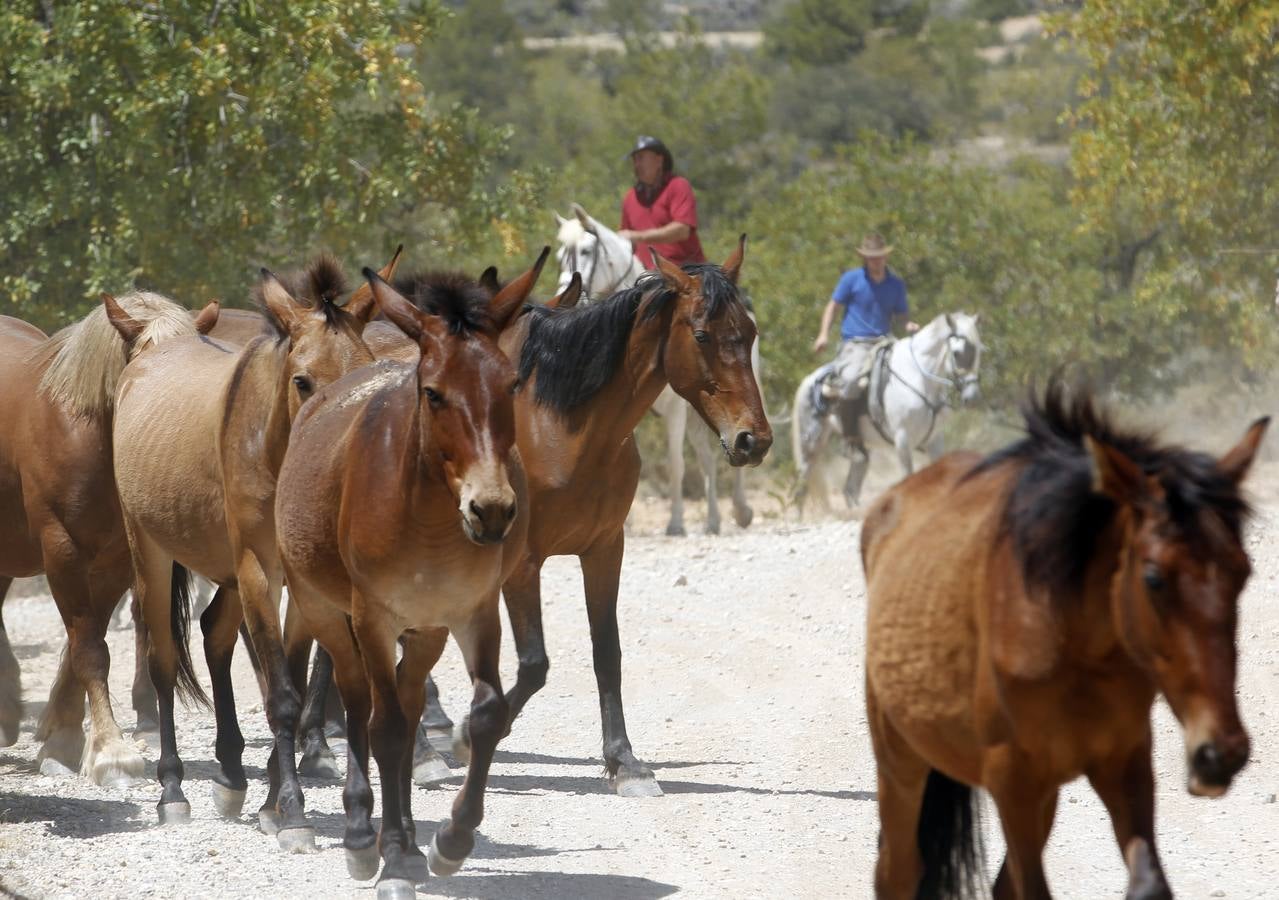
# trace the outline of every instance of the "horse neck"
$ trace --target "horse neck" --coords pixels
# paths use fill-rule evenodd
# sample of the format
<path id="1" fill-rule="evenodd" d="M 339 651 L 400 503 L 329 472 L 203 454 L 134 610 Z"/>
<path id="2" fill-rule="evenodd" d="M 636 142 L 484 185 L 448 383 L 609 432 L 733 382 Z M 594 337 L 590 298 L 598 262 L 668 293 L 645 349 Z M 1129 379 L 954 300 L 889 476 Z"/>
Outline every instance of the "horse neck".
<path id="1" fill-rule="evenodd" d="M 946 348 L 946 342 L 949 332 L 943 330 L 944 323 L 937 319 L 902 342 L 906 357 L 909 361 L 908 371 L 917 382 L 914 386 L 932 400 L 941 393 L 948 385 L 936 379 L 950 380 L 941 370 Z"/>
<path id="2" fill-rule="evenodd" d="M 606 283 L 599 283 L 597 276 L 602 269 L 597 260 L 588 293 L 591 298 L 605 298 L 633 286 L 645 271 L 630 248 L 621 246 L 624 242 L 617 239 L 608 241 L 611 246 L 600 254 L 601 258 L 610 261 L 625 259 L 625 265 L 618 263 L 609 267 Z M 606 239 L 597 237 L 602 249 Z"/>
<path id="3" fill-rule="evenodd" d="M 240 422 L 240 427 L 261 429 L 259 440 L 252 442 L 261 447 L 261 460 L 273 476 L 279 474 L 292 425 L 288 405 L 291 382 L 286 370 L 290 345 L 287 340 L 266 336 L 254 340 L 244 348 L 240 367 L 234 377 L 232 389 L 227 401 L 233 408 L 225 421 L 229 423 Z"/>

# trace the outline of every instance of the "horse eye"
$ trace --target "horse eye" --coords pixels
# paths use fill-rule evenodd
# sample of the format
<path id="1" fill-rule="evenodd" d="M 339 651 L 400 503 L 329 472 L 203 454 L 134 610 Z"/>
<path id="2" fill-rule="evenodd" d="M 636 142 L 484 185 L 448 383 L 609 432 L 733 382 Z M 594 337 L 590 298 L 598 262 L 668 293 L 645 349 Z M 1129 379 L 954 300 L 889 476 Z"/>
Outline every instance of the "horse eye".
<path id="1" fill-rule="evenodd" d="M 298 374 L 293 376 L 292 380 L 300 393 L 308 393 L 313 390 L 313 381 L 308 375 Z"/>
<path id="2" fill-rule="evenodd" d="M 1159 592 L 1163 590 L 1166 585 L 1166 581 L 1162 572 L 1155 563 L 1147 563 L 1144 568 L 1143 573 L 1143 579 L 1147 589 L 1153 592 Z"/>
<path id="3" fill-rule="evenodd" d="M 695 330 L 694 333 L 695 340 L 699 343 L 706 343 L 709 339 L 709 334 L 702 330 Z"/>
<path id="4" fill-rule="evenodd" d="M 444 398 L 438 391 L 431 387 L 427 386 L 422 389 L 432 407 L 437 409 L 444 404 Z"/>

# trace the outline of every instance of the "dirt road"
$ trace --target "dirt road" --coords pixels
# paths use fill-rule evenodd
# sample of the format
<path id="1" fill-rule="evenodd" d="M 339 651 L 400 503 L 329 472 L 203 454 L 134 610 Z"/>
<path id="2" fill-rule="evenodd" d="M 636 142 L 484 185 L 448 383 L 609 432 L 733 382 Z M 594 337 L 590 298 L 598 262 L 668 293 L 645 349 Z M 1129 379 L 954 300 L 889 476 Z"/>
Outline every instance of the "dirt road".
<path id="1" fill-rule="evenodd" d="M 666 796 L 626 801 L 611 794 L 602 779 L 598 711 L 579 576 L 568 560 L 554 560 L 546 568 L 544 590 L 551 671 L 549 683 L 498 750 L 480 843 L 461 873 L 419 887 L 424 896 L 498 898 L 819 897 L 868 897 L 877 830 L 873 763 L 864 720 L 861 666 L 865 596 L 856 550 L 857 522 L 787 527 L 774 518 L 719 538 L 658 536 L 661 514 L 637 517 L 623 572 L 621 612 L 628 725 L 637 752 L 655 767 Z M 23 667 L 28 717 L 20 743 L 0 754 L 0 888 L 27 897 L 372 896 L 371 886 L 348 879 L 341 849 L 342 803 L 338 784 L 306 781 L 308 809 L 319 834 L 315 856 L 285 856 L 256 827 L 255 811 L 265 794 L 266 727 L 247 662 L 236 663 L 251 786 L 242 820 L 219 820 L 208 795 L 214 763 L 212 715 L 183 710 L 178 726 L 194 820 L 188 827 L 157 828 L 155 781 L 111 792 L 77 778 L 46 778 L 36 770 L 32 730 L 53 676 L 64 638 L 50 601 L 34 597 L 7 603 L 4 615 Z M 1157 708 L 1158 834 L 1171 883 L 1181 897 L 1274 897 L 1279 859 L 1279 701 L 1279 467 L 1271 466 L 1257 480 L 1261 511 L 1248 539 L 1256 568 L 1242 612 L 1240 695 L 1254 741 L 1254 759 L 1222 801 L 1196 800 L 1185 794 L 1180 736 L 1166 707 Z M 1121 897 L 1126 878 L 1102 805 L 1081 782 L 1065 790 L 1048 852 L 1048 877 L 1059 897 Z M 122 722 L 131 725 L 132 631 L 112 631 L 112 688 Z M 428 836 L 449 808 L 455 787 L 415 794 L 419 834 Z M 456 652 L 450 649 L 439 676 L 447 707 L 461 711 L 467 693 Z M 988 815 L 987 851 L 993 871 L 1003 851 Z M 508 680 L 514 675 L 514 654 L 508 642 L 502 656 Z"/>

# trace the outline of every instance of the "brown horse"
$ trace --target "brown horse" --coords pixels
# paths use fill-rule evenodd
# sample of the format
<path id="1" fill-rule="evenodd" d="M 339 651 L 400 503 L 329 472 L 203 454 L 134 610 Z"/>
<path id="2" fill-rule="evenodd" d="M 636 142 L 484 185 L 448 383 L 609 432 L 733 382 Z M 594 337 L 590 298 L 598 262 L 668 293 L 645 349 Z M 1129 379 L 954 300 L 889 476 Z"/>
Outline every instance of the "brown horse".
<path id="1" fill-rule="evenodd" d="M 759 464 L 773 443 L 752 367 L 750 351 L 757 332 L 735 286 L 745 246 L 745 236 L 723 268 L 709 264 L 680 267 L 659 259 L 659 270 L 603 302 L 586 306 L 532 307 L 502 335 L 502 347 L 518 365 L 523 387 L 516 400 L 516 438 L 529 478 L 531 517 L 527 550 L 503 589 L 519 656 L 518 680 L 507 697 L 513 719 L 531 695 L 544 685 L 549 665 L 542 635 L 540 570 L 548 556 L 577 555 L 581 562 L 602 718 L 604 760 L 610 779 L 620 795 L 652 795 L 661 793 L 651 770 L 635 757 L 626 731 L 622 704 L 617 599 L 624 546 L 624 524 L 638 484 L 640 460 L 632 432 L 667 383 L 688 402 L 719 437 L 729 462 L 735 466 Z M 465 754 L 464 733 L 456 750 Z"/>
<path id="2" fill-rule="evenodd" d="M 303 275 L 283 283 L 264 269 L 258 299 L 273 328 L 242 347 L 205 338 L 174 341 L 126 369 L 119 384 L 114 434 L 117 483 L 136 574 L 135 593 L 151 635 L 150 672 L 160 700 L 161 754 L 157 772 L 163 791 L 158 807 L 161 822 L 183 822 L 189 818 L 174 730 L 174 686 L 201 700 L 186 644 L 166 640 L 171 624 L 190 614 L 179 588 L 191 569 L 219 586 L 201 621 L 218 725 L 216 754 L 222 768 L 214 780 L 214 802 L 222 815 L 239 816 L 247 786 L 241 760 L 244 743 L 235 715 L 230 669 L 239 624 L 245 620 L 265 679 L 267 717 L 276 742 L 269 768 L 270 791 L 258 817 L 264 831 L 275 834 L 282 848 L 301 852 L 314 848 L 314 832 L 305 820 L 293 749 L 300 703 L 284 657 L 278 609 L 283 577 L 276 548 L 273 508 L 275 479 L 298 407 L 318 388 L 373 359 L 360 336 L 375 308 L 368 288 L 355 293 L 343 308 L 335 302 L 344 290 L 340 266 L 323 257 Z"/>
<path id="3" fill-rule="evenodd" d="M 1129 876 L 1129 898 L 1170 897 L 1155 847 L 1150 713 L 1155 696 L 1163 694 L 1183 727 L 1190 793 L 1214 797 L 1224 793 L 1250 753 L 1235 701 L 1237 599 L 1251 570 L 1240 536 L 1248 510 L 1239 490 L 1268 422 L 1255 422 L 1239 445 L 1218 460 L 1114 427 L 1083 391 L 1072 400 L 1054 380 L 1043 401 L 1027 404 L 1027 438 L 983 460 L 969 454 L 950 454 L 886 492 L 867 513 L 861 543 L 868 588 L 866 687 L 868 717 L 877 764 L 881 837 L 875 880 L 876 896 L 890 898 L 957 896 L 972 889 L 982 870 L 974 848 L 973 785 L 985 788 L 996 802 L 1008 850 L 993 890 L 997 898 L 1041 898 L 1050 896 L 1041 860 L 1062 784 L 1085 774 L 1108 810 Z"/>
<path id="4" fill-rule="evenodd" d="M 349 870 L 358 879 L 373 877 L 379 854 L 385 863 L 378 886 L 379 898 L 410 897 L 429 868 L 439 875 L 452 874 L 472 850 L 492 755 L 509 719 L 498 668 L 500 644 L 499 591 L 521 551 L 528 520 L 527 491 L 515 444 L 513 397 L 517 384 L 515 369 L 496 343 L 501 327 L 519 308 L 537 272 L 531 272 L 488 300 L 481 290 L 445 293 L 428 315 L 366 268 L 379 307 L 419 348 L 417 363 L 386 361 L 352 374 L 320 392 L 300 413 L 280 474 L 276 503 L 280 548 L 293 606 L 330 655 L 347 716 L 348 748 L 345 845 Z M 468 774 L 447 821 L 436 832 L 427 858 L 417 849 L 411 807 L 414 736 L 425 701 L 424 681 L 453 633 L 475 685 L 470 720 L 471 756 Z M 370 745 L 381 776 L 383 805 L 380 837 L 371 829 L 372 797 L 367 770 Z"/>
<path id="5" fill-rule="evenodd" d="M 30 324 L 0 316 L 0 520 L 0 588 L 7 590 L 12 578 L 45 573 L 68 634 L 68 647 L 37 730 L 42 772 L 80 771 L 101 785 L 141 776 L 144 761 L 130 742 L 125 742 L 112 712 L 107 685 L 109 658 L 105 636 L 112 610 L 130 583 L 131 571 L 112 471 L 111 431 L 115 386 L 128 359 L 178 335 L 207 331 L 217 319 L 217 303 L 210 304 L 195 323 L 186 310 L 158 294 L 134 293 L 103 300 L 132 325 L 124 343 L 101 307 L 49 338 Z M 5 639 L 0 662 L 0 744 L 7 746 L 16 740 L 21 713 L 19 672 Z M 93 734 L 86 746 L 83 724 L 86 692 L 89 702 Z"/>

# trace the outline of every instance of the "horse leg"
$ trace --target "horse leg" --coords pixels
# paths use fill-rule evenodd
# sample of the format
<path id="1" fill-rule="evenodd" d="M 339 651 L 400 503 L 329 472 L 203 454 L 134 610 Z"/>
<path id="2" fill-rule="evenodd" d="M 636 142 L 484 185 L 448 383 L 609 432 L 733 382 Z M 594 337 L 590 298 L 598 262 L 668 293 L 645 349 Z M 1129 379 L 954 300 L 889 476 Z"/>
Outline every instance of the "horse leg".
<path id="1" fill-rule="evenodd" d="M 1006 857 L 995 883 L 993 894 L 997 900 L 1046 900 L 1051 897 L 1042 863 L 1042 852 L 1047 842 L 1056 810 L 1058 791 L 1056 786 L 1036 778 L 1033 761 L 1024 754 L 1006 745 L 987 753 L 982 778 L 998 809 L 1007 848 Z"/>
<path id="2" fill-rule="evenodd" d="M 753 520 L 753 510 L 747 498 L 745 485 L 746 467 L 734 467 L 733 472 L 733 491 L 732 498 L 734 514 L 734 519 L 739 526 L 744 529 L 750 526 Z"/>
<path id="3" fill-rule="evenodd" d="M 877 900 L 908 900 L 915 898 L 923 869 L 918 832 L 921 809 L 930 767 L 910 746 L 885 717 L 880 714 L 876 696 L 868 679 L 866 689 L 868 721 L 877 768 L 877 801 L 880 829 L 874 877 L 874 889 Z"/>
<path id="4" fill-rule="evenodd" d="M 232 819 L 240 817 L 247 791 L 247 779 L 241 762 L 245 743 L 238 721 L 235 706 L 231 667 L 239 629 L 243 616 L 240 596 L 234 588 L 219 586 L 200 618 L 206 660 L 210 675 L 216 723 L 215 754 L 221 769 L 213 778 L 212 791 L 214 805 L 220 815 Z"/>
<path id="5" fill-rule="evenodd" d="M 135 657 L 135 670 L 131 694 L 132 705 L 135 715 L 134 738 L 142 740 L 150 746 L 155 748 L 159 743 L 159 719 L 157 694 L 151 679 L 148 665 L 149 639 L 145 620 L 136 597 L 131 597 L 130 606 L 134 629 Z"/>
<path id="6" fill-rule="evenodd" d="M 1172 896 L 1157 853 L 1154 836 L 1154 781 L 1151 763 L 1151 744 L 1148 732 L 1144 741 L 1125 758 L 1117 758 L 1087 772 L 1090 782 L 1109 812 L 1119 847 L 1129 871 L 1129 883 L 1126 897 L 1130 900 L 1163 900 Z"/>
<path id="7" fill-rule="evenodd" d="M 843 492 L 847 507 L 852 510 L 859 504 L 860 494 L 869 465 L 869 455 L 863 443 L 859 441 L 849 441 L 848 446 L 852 455 L 850 461 Z"/>
<path id="8" fill-rule="evenodd" d="M 411 838 L 404 826 L 403 802 L 404 790 L 399 782 L 403 773 L 405 754 L 411 754 L 412 737 L 401 699 L 396 657 L 397 636 L 388 624 L 373 616 L 362 616 L 363 605 L 356 595 L 353 606 L 357 614 L 353 617 L 356 640 L 368 681 L 372 703 L 372 713 L 368 728 L 371 749 L 379 770 L 383 803 L 381 825 L 378 843 L 383 865 L 377 888 L 379 898 L 412 897 L 418 876 L 409 853 Z"/>
<path id="9" fill-rule="evenodd" d="M 332 684 L 332 660 L 322 647 L 316 649 L 315 658 L 311 668 L 311 677 L 307 679 L 307 668 L 314 642 L 302 621 L 302 616 L 291 599 L 287 607 L 284 625 L 284 647 L 293 686 L 304 697 L 299 719 L 298 733 L 301 744 L 301 758 L 297 768 L 300 775 L 326 779 L 339 779 L 341 775 L 324 733 L 324 702 Z"/>
<path id="10" fill-rule="evenodd" d="M 72 643 L 72 664 L 87 693 L 91 728 L 81 771 L 99 785 L 128 784 L 144 775 L 144 760 L 133 742 L 126 740 L 113 713 L 108 686 L 110 659 L 106 638 L 111 616 L 130 579 L 130 561 L 122 557 L 117 565 L 108 567 L 96 573 L 90 588 L 90 606 L 80 623 L 77 634 L 80 644 Z"/>
<path id="11" fill-rule="evenodd" d="M 604 759 L 609 779 L 618 794 L 626 797 L 657 796 L 662 793 L 651 769 L 635 758 L 626 730 L 621 689 L 621 655 L 617 616 L 617 597 L 625 539 L 619 533 L 613 542 L 599 546 L 580 556 L 593 651 L 593 660 L 600 700 Z"/>
<path id="12" fill-rule="evenodd" d="M 540 592 L 540 562 L 525 558 L 503 587 L 503 593 L 514 638 L 519 662 L 516 683 L 505 698 L 509 708 L 510 724 L 514 721 L 530 697 L 545 685 L 549 667 L 544 641 Z M 464 757 L 458 757 L 459 761 L 465 763 Z"/>
<path id="13" fill-rule="evenodd" d="M 497 744 L 506 730 L 510 715 L 500 682 L 499 659 L 501 642 L 500 621 L 496 603 L 485 603 L 469 621 L 456 631 L 456 637 L 474 686 L 474 693 L 468 721 L 471 751 L 467 774 L 452 807 L 451 818 L 440 825 L 433 838 L 429 852 L 430 870 L 439 877 L 455 873 L 473 849 L 475 830 L 481 822 L 488 775 Z"/>
<path id="14" fill-rule="evenodd" d="M 302 853 L 315 851 L 314 830 L 305 819 L 303 793 L 298 777 L 295 753 L 297 728 L 301 710 L 301 696 L 294 686 L 284 650 L 279 617 L 279 604 L 283 583 L 282 569 L 275 554 L 272 535 L 270 548 L 264 553 L 248 545 L 241 547 L 236 574 L 245 620 L 265 679 L 267 720 L 274 739 L 274 747 L 268 764 L 271 778 L 267 800 L 259 811 L 259 825 L 266 834 L 275 833 L 280 848 L 290 852 Z"/>
<path id="15" fill-rule="evenodd" d="M 432 676 L 428 675 L 426 682 L 426 705 L 422 721 L 422 731 L 418 739 L 420 744 L 423 734 L 436 750 L 446 750 L 451 748 L 454 723 L 441 705 L 438 688 Z"/>
<path id="16" fill-rule="evenodd" d="M 707 518 L 704 530 L 706 534 L 718 535 L 721 530 L 721 520 L 718 497 L 717 461 L 714 452 L 708 444 L 706 430 L 698 422 L 691 439 L 699 467 L 703 475 L 704 489 L 707 506 Z"/>
<path id="17" fill-rule="evenodd" d="M 913 474 L 913 461 L 912 450 L 907 431 L 904 427 L 898 429 L 894 435 L 894 444 L 902 469 L 904 478 Z"/>
<path id="18" fill-rule="evenodd" d="M 12 577 L 0 576 L 0 747 L 12 746 L 18 739 L 22 717 L 22 695 L 20 667 L 12 649 L 3 621 L 2 612 L 4 600 L 12 582 Z"/>
<path id="19" fill-rule="evenodd" d="M 83 726 L 86 693 L 73 669 L 71 659 L 70 632 L 68 628 L 68 643 L 63 649 L 55 679 L 50 689 L 48 700 L 37 724 L 35 739 L 42 744 L 37 759 L 40 773 L 51 776 L 73 775 L 77 772 L 84 753 L 85 737 Z"/>
<path id="20" fill-rule="evenodd" d="M 397 668 L 397 683 L 400 702 L 410 737 L 417 735 L 425 703 L 425 684 L 427 676 L 443 652 L 448 636 L 448 629 L 438 628 L 419 633 L 405 634 L 401 640 L 402 656 Z M 405 851 L 406 863 L 416 881 L 422 881 L 429 877 L 429 866 L 427 858 L 417 845 L 415 824 L 412 813 L 413 782 L 417 757 L 417 741 L 410 739 L 406 744 L 397 783 L 399 789 L 403 827 L 408 839 Z"/>
<path id="21" fill-rule="evenodd" d="M 373 878 L 377 873 L 380 856 L 377 845 L 377 834 L 372 824 L 374 798 L 369 777 L 369 724 L 371 705 L 369 685 L 359 653 L 346 618 L 342 616 L 340 621 L 326 623 L 323 632 L 317 632 L 331 657 L 334 680 L 346 711 L 347 759 L 343 801 L 346 818 L 343 840 L 348 871 L 352 878 L 363 881 Z"/>
<path id="22" fill-rule="evenodd" d="M 686 532 L 684 521 L 683 482 L 685 469 L 684 456 L 684 442 L 687 425 L 688 405 L 681 398 L 676 398 L 675 402 L 669 403 L 663 419 L 666 429 L 668 460 L 669 494 L 671 506 L 671 515 L 666 531 L 668 536 L 684 536 Z"/>
<path id="23" fill-rule="evenodd" d="M 425 712 L 416 717 L 415 736 L 411 776 L 413 783 L 426 788 L 452 777 L 451 769 L 431 739 L 432 730 L 438 734 L 445 729 L 451 743 L 453 724 L 439 704 L 438 691 L 432 679 L 427 674 L 422 685 Z M 434 710 L 430 708 L 434 699 Z"/>

